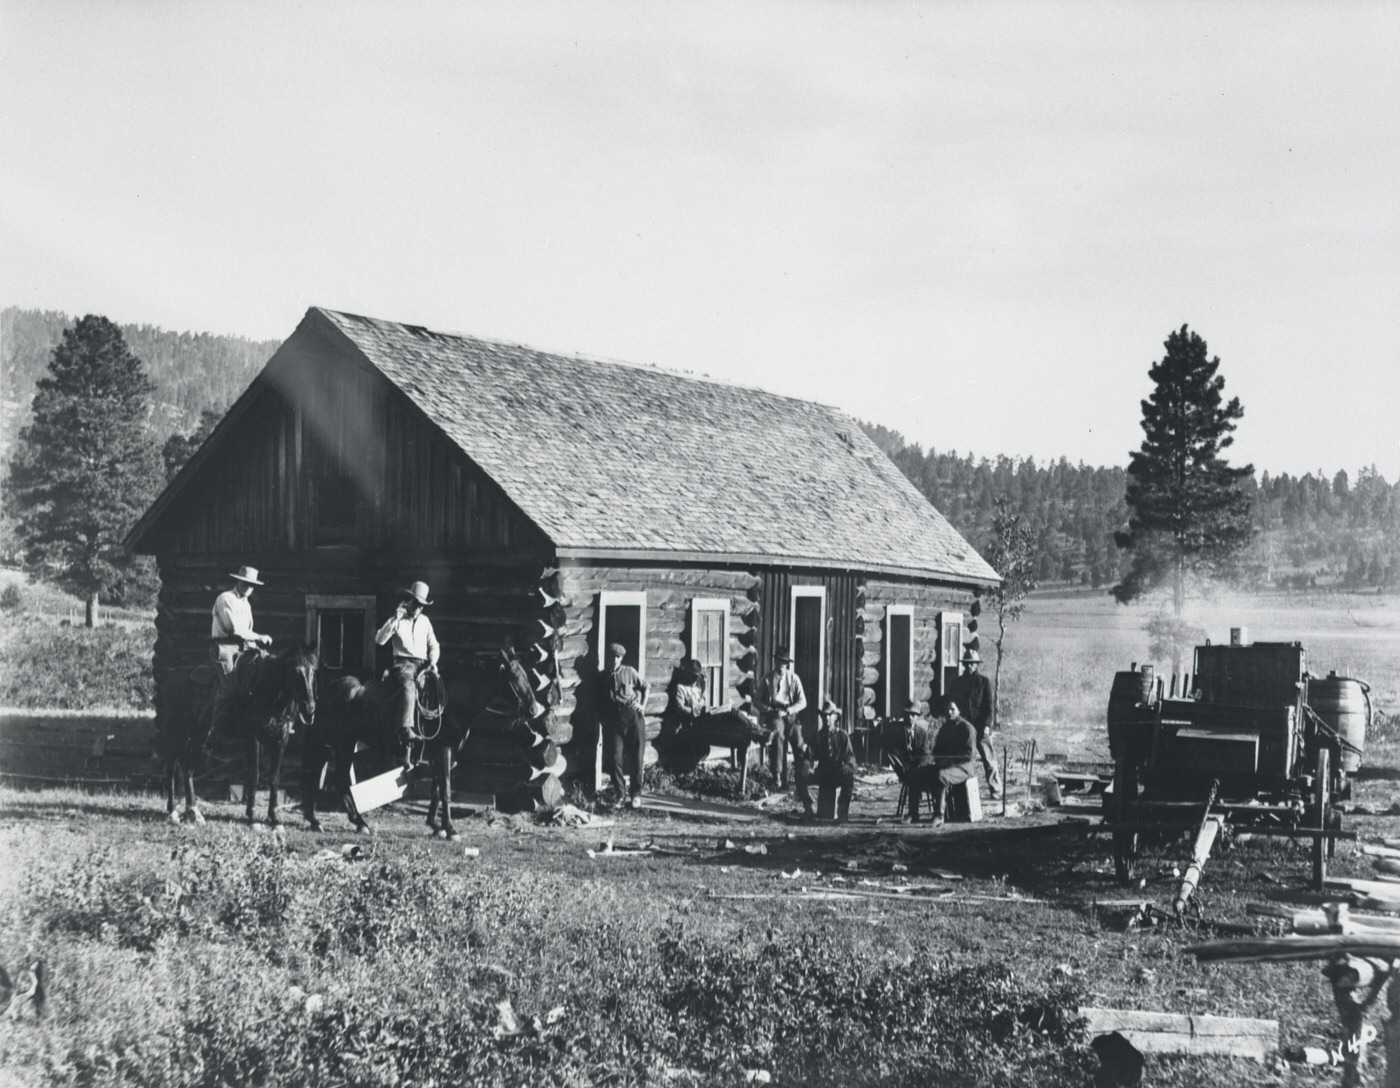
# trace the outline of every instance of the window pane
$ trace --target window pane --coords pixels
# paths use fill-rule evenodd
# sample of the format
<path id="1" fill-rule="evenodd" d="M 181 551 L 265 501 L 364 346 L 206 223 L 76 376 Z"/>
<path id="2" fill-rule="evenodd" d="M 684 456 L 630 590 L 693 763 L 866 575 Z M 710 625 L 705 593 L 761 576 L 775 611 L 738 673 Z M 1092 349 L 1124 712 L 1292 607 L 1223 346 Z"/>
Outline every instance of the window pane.
<path id="1" fill-rule="evenodd" d="M 723 672 L 725 656 L 727 651 L 727 612 L 716 609 L 697 609 L 693 615 L 695 656 L 704 671 L 706 702 L 713 707 L 725 701 Z"/>

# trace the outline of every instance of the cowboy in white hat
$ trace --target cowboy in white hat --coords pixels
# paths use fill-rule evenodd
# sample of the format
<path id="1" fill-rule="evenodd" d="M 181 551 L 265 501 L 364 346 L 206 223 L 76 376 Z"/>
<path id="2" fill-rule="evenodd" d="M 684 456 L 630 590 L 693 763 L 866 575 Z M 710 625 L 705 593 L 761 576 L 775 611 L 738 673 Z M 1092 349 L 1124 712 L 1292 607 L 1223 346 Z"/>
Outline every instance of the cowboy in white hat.
<path id="1" fill-rule="evenodd" d="M 211 643 L 211 655 L 226 675 L 232 672 L 239 655 L 250 646 L 270 646 L 271 637 L 255 632 L 249 599 L 254 589 L 263 585 L 256 568 L 244 565 L 228 576 L 234 584 L 217 597 L 212 608 Z"/>
<path id="2" fill-rule="evenodd" d="M 394 612 L 375 634 L 377 645 L 390 645 L 392 654 L 391 679 L 397 690 L 398 727 L 400 740 L 407 746 L 416 735 L 415 718 L 419 675 L 425 673 L 435 673 L 440 655 L 440 648 L 430 621 L 422 610 L 431 604 L 427 582 L 416 581 L 408 589 L 401 591 Z"/>

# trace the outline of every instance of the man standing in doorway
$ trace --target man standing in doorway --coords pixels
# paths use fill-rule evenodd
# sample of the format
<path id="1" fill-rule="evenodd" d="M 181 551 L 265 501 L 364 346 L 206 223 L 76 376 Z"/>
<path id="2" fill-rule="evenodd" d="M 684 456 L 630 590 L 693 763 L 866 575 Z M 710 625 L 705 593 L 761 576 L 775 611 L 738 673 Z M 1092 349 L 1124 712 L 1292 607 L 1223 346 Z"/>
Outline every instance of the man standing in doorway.
<path id="1" fill-rule="evenodd" d="M 798 717 L 807 705 L 802 682 L 793 668 L 793 659 L 786 647 L 779 647 L 775 655 L 775 667 L 764 679 L 760 693 L 764 723 L 775 729 L 770 751 L 770 770 L 783 789 L 787 784 L 787 747 L 791 729 L 800 728 Z"/>
<path id="2" fill-rule="evenodd" d="M 994 799 L 999 797 L 1001 792 L 1001 779 L 995 764 L 993 748 L 989 736 L 991 728 L 994 698 L 990 680 L 980 673 L 980 655 L 977 650 L 968 648 L 963 655 L 964 672 L 954 689 L 954 698 L 966 717 L 972 724 L 976 732 L 978 756 L 981 762 L 989 796 Z"/>
<path id="3" fill-rule="evenodd" d="M 609 772 L 617 798 L 629 808 L 640 808 L 646 745 L 645 706 L 648 696 L 648 686 L 636 669 L 624 663 L 626 649 L 620 642 L 608 646 L 609 666 L 601 676 L 601 721 L 605 750 L 611 753 Z"/>
<path id="4" fill-rule="evenodd" d="M 404 749 L 404 765 L 412 769 L 411 745 L 416 736 L 415 716 L 420 675 L 436 671 L 441 649 L 430 621 L 423 611 L 431 602 L 427 583 L 416 580 L 409 589 L 402 591 L 394 612 L 375 634 L 377 645 L 390 645 L 392 655 L 391 680 L 395 688 L 398 738 Z"/>

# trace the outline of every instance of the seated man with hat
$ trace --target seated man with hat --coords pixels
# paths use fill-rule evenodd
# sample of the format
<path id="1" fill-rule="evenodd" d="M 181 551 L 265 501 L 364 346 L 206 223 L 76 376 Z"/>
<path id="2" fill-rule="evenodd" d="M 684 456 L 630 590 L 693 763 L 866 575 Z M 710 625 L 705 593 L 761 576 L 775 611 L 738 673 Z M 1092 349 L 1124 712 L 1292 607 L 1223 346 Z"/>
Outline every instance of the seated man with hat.
<path id="1" fill-rule="evenodd" d="M 405 749 L 404 763 L 406 767 L 411 765 L 410 745 L 417 736 L 415 718 L 420 674 L 435 672 L 441 653 L 430 619 L 422 611 L 431 604 L 427 582 L 415 581 L 409 589 L 402 591 L 394 612 L 376 633 L 375 640 L 378 645 L 389 645 L 392 653 L 390 676 L 396 692 L 397 734 Z"/>
<path id="2" fill-rule="evenodd" d="M 817 761 L 815 776 L 819 789 L 818 816 L 829 819 L 833 814 L 838 822 L 847 822 L 852 798 L 856 763 L 854 751 L 849 734 L 840 724 L 841 710 L 829 697 L 824 699 L 820 714 L 820 724 L 814 748 Z"/>
<path id="3" fill-rule="evenodd" d="M 698 660 L 686 657 L 677 670 L 671 688 L 668 703 L 662 715 L 661 732 L 656 739 L 655 746 L 667 769 L 675 774 L 692 771 L 708 751 L 709 744 L 697 738 L 697 727 L 708 711 L 704 668 Z"/>

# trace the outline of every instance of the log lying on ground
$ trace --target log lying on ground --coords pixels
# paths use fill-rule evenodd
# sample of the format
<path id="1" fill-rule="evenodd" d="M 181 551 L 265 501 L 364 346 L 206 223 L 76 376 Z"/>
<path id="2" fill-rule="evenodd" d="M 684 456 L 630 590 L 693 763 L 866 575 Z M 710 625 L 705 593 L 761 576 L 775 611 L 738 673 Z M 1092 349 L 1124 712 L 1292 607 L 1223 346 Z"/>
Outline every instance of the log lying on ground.
<path id="1" fill-rule="evenodd" d="M 1256 916 L 1274 917 L 1289 922 L 1292 932 L 1299 935 L 1323 935 L 1339 932 L 1329 912 L 1322 910 L 1298 910 L 1282 904 L 1269 904 L 1251 903 L 1246 906 L 1247 913 Z M 1342 917 L 1340 932 L 1361 933 L 1385 933 L 1400 934 L 1400 918 L 1383 915 L 1367 915 L 1355 914 L 1348 911 Z"/>
<path id="2" fill-rule="evenodd" d="M 1275 962 L 1326 959 L 1343 955 L 1389 959 L 1400 958 L 1400 933 L 1376 932 L 1372 933 L 1336 934 L 1208 942 L 1185 949 L 1200 962 Z"/>
<path id="3" fill-rule="evenodd" d="M 1250 1057 L 1261 1061 L 1278 1046 L 1279 1025 L 1276 1020 L 1201 1015 L 1197 1016 L 1141 1011 L 1082 1007 L 1077 1012 L 1086 1019 L 1091 1037 L 1117 1032 L 1141 1052 Z"/>

